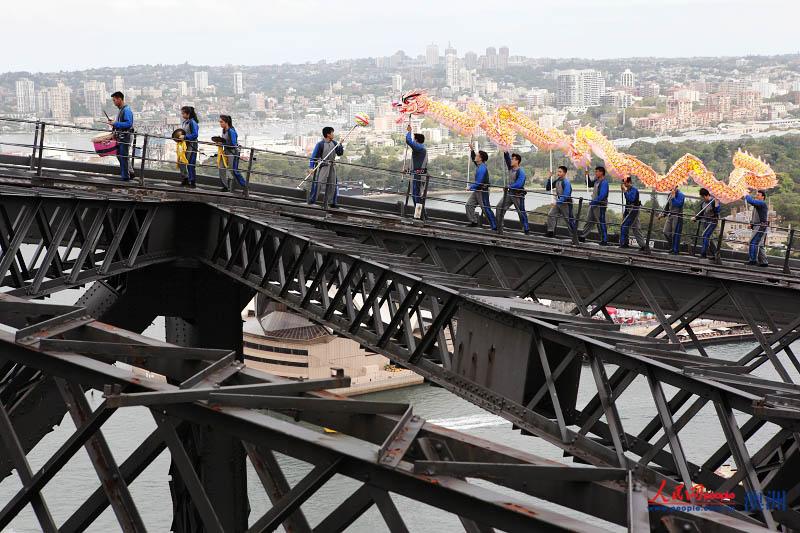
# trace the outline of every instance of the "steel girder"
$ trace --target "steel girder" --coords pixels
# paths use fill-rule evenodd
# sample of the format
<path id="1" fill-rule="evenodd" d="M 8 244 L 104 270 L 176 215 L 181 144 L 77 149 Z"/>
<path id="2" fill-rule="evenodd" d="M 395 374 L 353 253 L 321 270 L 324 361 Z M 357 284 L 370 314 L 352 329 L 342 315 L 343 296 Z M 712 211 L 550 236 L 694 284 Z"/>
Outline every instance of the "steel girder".
<path id="1" fill-rule="evenodd" d="M 206 531 L 222 531 L 213 500 L 201 485 L 177 431 L 183 423 L 200 424 L 242 442 L 275 504 L 249 530 L 273 530 L 280 522 L 296 524 L 299 531 L 308 530 L 300 506 L 336 473 L 365 483 L 314 529 L 337 532 L 375 503 L 392 531 L 398 531 L 403 517 L 387 495 L 390 491 L 448 511 L 482 527 L 516 531 L 554 530 L 595 531 L 594 525 L 542 508 L 524 496 L 530 494 L 626 524 L 628 489 L 624 471 L 599 476 L 477 439 L 432 426 L 416 417 L 416 435 L 437 450 L 445 449 L 461 465 L 475 463 L 474 477 L 493 479 L 487 466 L 517 465 L 574 471 L 561 480 L 556 475 L 541 486 L 528 483 L 524 475 L 497 482 L 515 490 L 517 495 L 497 492 L 460 479 L 465 473 L 423 473 L 415 464 L 424 454 L 416 437 L 393 443 L 404 448 L 396 461 L 382 461 L 380 439 L 389 440 L 415 418 L 383 414 L 400 412 L 395 404 L 349 401 L 328 393 L 318 393 L 311 400 L 297 396 L 315 389 L 345 385 L 340 378 L 298 383 L 248 369 L 234 360 L 222 365 L 219 350 L 183 349 L 94 321 L 77 324 L 55 336 L 18 337 L 19 323 L 5 320 L 0 328 L 1 360 L 34 369 L 58 380 L 66 402 L 78 422 L 76 431 L 36 473 L 23 465 L 24 453 L 15 442 L 17 432 L 0 404 L 6 449 L 14 456 L 24 486 L 0 511 L 0 527 L 5 527 L 26 503 L 34 502 L 43 530 L 56 531 L 40 491 L 82 446 L 86 447 L 103 483 L 58 530 L 81 531 L 109 504 L 114 508 L 123 531 L 142 531 L 136 506 L 129 497 L 127 486 L 167 447 L 178 465 Z M 130 405 L 148 405 L 159 427 L 119 466 L 103 447 L 102 428 L 115 410 Z M 286 485 L 278 463 L 267 458 L 275 451 L 314 464 L 313 472 L 293 487 Z M 244 402 L 263 404 L 281 397 L 282 405 L 270 405 L 272 410 L 294 412 L 298 418 L 340 431 L 333 437 L 264 412 L 241 408 Z M 166 376 L 177 385 L 132 374 L 113 365 L 114 361 L 128 361 L 135 356 L 143 368 L 161 372 L 177 359 L 185 363 Z M 94 412 L 88 411 L 78 385 L 105 390 L 106 401 Z M 711 521 L 707 523 L 731 530 L 736 521 Z M 23 300 L 2 296 L 2 301 L 26 304 Z M 226 402 L 218 402 L 209 394 L 227 397 Z M 323 402 L 323 407 L 306 405 L 308 401 Z"/>
<path id="2" fill-rule="evenodd" d="M 5 189 L 0 204 L 0 278 L 3 287 L 12 287 L 10 294 L 32 297 L 39 297 L 70 287 L 78 286 L 100 279 L 104 279 L 148 265 L 171 260 L 178 256 L 177 244 L 169 240 L 176 232 L 165 230 L 175 224 L 174 211 L 156 200 L 133 201 L 99 197 L 95 195 L 76 195 L 64 196 L 57 193 L 16 191 Z"/>
<path id="3" fill-rule="evenodd" d="M 163 207 L 171 212 L 161 214 L 167 221 L 157 220 L 156 228 L 181 224 L 183 218 L 191 218 L 195 227 L 205 223 L 185 205 L 181 206 L 181 218 L 172 214 L 171 203 L 213 201 L 234 207 L 247 206 L 286 214 L 369 244 L 374 257 L 381 247 L 392 256 L 405 255 L 445 271 L 454 282 L 466 277 L 471 283 L 510 290 L 520 296 L 533 296 L 557 300 L 578 299 L 595 312 L 605 312 L 605 305 L 652 311 L 633 281 L 634 276 L 648 279 L 655 299 L 667 315 L 678 318 L 680 309 L 673 302 L 684 302 L 709 289 L 720 289 L 724 283 L 756 296 L 762 305 L 752 313 L 759 324 L 767 325 L 769 317 L 779 327 L 794 318 L 794 309 L 800 306 L 800 278 L 794 275 L 699 262 L 694 258 L 676 258 L 658 255 L 648 256 L 590 246 L 574 247 L 561 241 L 508 238 L 445 224 L 423 226 L 380 213 L 380 203 L 350 199 L 358 207 L 377 209 L 378 213 L 359 210 L 327 214 L 323 217 L 305 205 L 276 201 L 268 196 L 252 195 L 246 199 L 205 193 L 193 194 L 174 190 L 127 188 L 120 189 L 88 181 L 85 186 L 77 188 L 83 195 L 97 199 L 114 198 L 116 202 L 151 200 L 162 204 L 166 200 L 173 200 Z M 727 296 L 706 307 L 698 316 L 734 321 L 744 320 L 737 306 Z M 58 197 L 59 192 L 51 189 L 35 189 L 25 192 L 19 188 L 5 188 L 15 194 Z M 571 294 L 562 281 L 563 276 L 569 277 L 574 289 Z M 13 286 L 12 281 L 8 275 L 2 280 L 4 285 Z M 75 195 L 75 186 L 60 193 Z M 87 188 L 97 189 L 94 195 L 81 191 Z M 279 194 L 268 186 L 264 194 Z"/>
<path id="4" fill-rule="evenodd" d="M 686 354 L 680 346 L 662 339 L 645 339 L 619 333 L 600 321 L 547 312 L 520 301 L 465 288 L 460 292 L 439 283 L 444 274 L 428 265 L 386 256 L 386 265 L 366 259 L 372 255 L 365 249 L 312 226 L 302 228 L 297 222 L 278 219 L 264 220 L 260 213 L 227 211 L 208 240 L 205 263 L 307 316 L 412 369 L 436 383 L 595 465 L 628 467 L 652 485 L 662 482 L 677 483 L 665 471 L 686 483 L 699 482 L 713 488 L 725 482 L 706 465 L 691 465 L 680 450 L 680 425 L 674 422 L 661 383 L 675 386 L 690 397 L 709 398 L 753 417 L 756 403 L 764 399 L 746 387 L 733 387 L 705 379 L 687 381 L 692 372 L 704 372 L 703 367 L 737 366 L 724 361 Z M 626 386 L 614 387 L 603 366 L 616 365 L 622 374 L 643 376 L 651 385 L 658 420 L 671 443 L 671 453 L 660 450 L 644 464 L 625 454 L 644 456 L 650 449 L 649 441 L 626 433 L 614 408 Z M 563 404 L 575 401 L 552 385 L 570 366 L 561 364 L 553 370 L 573 350 L 587 354 L 594 365 L 598 404 L 593 413 L 571 413 Z M 544 409 L 528 403 L 542 386 L 549 392 L 536 394 L 537 400 L 549 395 L 550 405 Z M 769 419 L 791 432 L 797 431 L 795 419 Z M 733 437 L 727 444 L 732 456 L 746 460 Z M 488 340 L 493 347 L 482 350 L 469 345 L 476 338 Z M 499 373 L 492 368 L 494 357 L 501 352 L 506 357 Z M 588 419 L 581 432 L 570 429 L 571 420 Z M 740 431 L 731 427 L 732 417 L 719 417 L 731 435 Z M 612 444 L 608 448 L 585 436 L 589 432 Z M 533 389 L 527 373 L 545 377 Z M 548 359 L 560 349 L 562 355 L 553 362 Z M 798 518 L 790 511 L 785 519 L 795 522 Z M 763 519 L 769 524 L 774 519 L 765 512 Z M 724 373 L 732 380 L 741 375 Z"/>
<path id="5" fill-rule="evenodd" d="M 742 266 L 722 265 L 700 262 L 690 257 L 644 256 L 633 252 L 589 246 L 575 247 L 565 242 L 528 239 L 508 239 L 481 232 L 444 225 L 425 226 L 399 221 L 376 224 L 372 215 L 358 213 L 335 214 L 324 217 L 296 213 L 295 218 L 398 255 L 414 257 L 424 263 L 434 265 L 449 273 L 473 277 L 480 285 L 506 289 L 521 297 L 531 296 L 563 301 L 581 300 L 580 308 L 595 309 L 600 313 L 606 305 L 628 309 L 653 310 L 632 279 L 647 278 L 655 299 L 666 314 L 679 319 L 682 304 L 703 292 L 722 288 L 727 285 L 757 297 L 763 307 L 753 314 L 759 324 L 766 325 L 769 317 L 778 325 L 785 325 L 793 319 L 800 304 L 800 278 L 793 275 L 749 269 Z M 744 320 L 740 311 L 730 298 L 726 297 L 705 308 L 699 316 L 739 322 Z M 562 277 L 568 277 L 575 291 L 564 284 Z"/>
<path id="6" fill-rule="evenodd" d="M 674 405 L 664 405 L 665 397 L 652 387 L 660 426 L 666 427 L 672 453 L 660 452 L 650 459 L 660 468 L 639 464 L 630 455 L 644 456 L 650 449 L 649 442 L 625 433 L 614 406 L 631 374 L 647 377 L 648 382 L 675 385 L 685 394 L 724 403 L 730 408 L 753 415 L 755 402 L 769 401 L 761 392 L 766 385 L 717 369 L 721 362 L 690 357 L 664 341 L 636 342 L 595 321 L 554 314 L 528 306 L 523 301 L 498 297 L 492 290 L 476 296 L 474 278 L 464 275 L 459 277 L 420 261 L 339 238 L 333 233 L 288 219 L 263 220 L 263 214 L 205 208 L 210 230 L 201 242 L 184 246 L 184 253 L 328 326 L 412 368 L 441 385 L 594 464 L 629 467 L 651 487 L 662 479 L 672 485 L 681 477 L 701 478 L 711 488 L 725 483 L 708 468 L 687 464 L 679 450 L 680 421 L 670 421 Z M 520 364 L 544 379 L 521 384 L 502 374 L 477 372 L 490 366 L 500 349 L 466 356 L 458 351 L 465 346 L 470 313 L 482 318 L 490 333 L 498 334 L 503 326 L 526 332 L 513 348 Z M 597 387 L 597 407 L 589 414 L 568 412 L 571 401 L 554 390 L 553 383 L 567 371 L 577 351 L 589 355 Z M 726 453 L 762 471 L 778 455 L 783 455 L 785 443 L 761 451 L 758 464 L 742 453 L 740 442 L 753 434 L 746 423 L 741 432 L 726 409 L 719 417 L 730 437 Z M 795 431 L 791 408 L 772 411 L 757 407 L 761 419 L 776 423 L 790 433 Z M 615 364 L 624 379 L 606 376 L 603 366 Z M 588 431 L 613 444 L 608 448 L 585 436 Z M 579 433 L 567 427 L 584 418 L 583 429 Z M 792 524 L 795 518 L 791 511 L 777 520 Z M 784 465 L 781 461 L 769 471 L 775 479 Z M 35 338 L 43 329 L 29 328 L 24 333 Z M 708 380 L 708 371 L 723 374 L 723 378 Z M 72 321 L 58 317 L 48 328 Z M 498 382 L 475 381 L 492 375 Z M 759 477 L 749 476 L 749 484 L 760 483 Z M 474 294 L 458 294 L 454 285 Z M 365 258 L 377 257 L 392 267 Z M 538 405 L 526 404 L 525 399 L 537 399 Z M 768 525 L 773 518 L 765 514 L 762 518 Z M 704 372 L 707 377 L 695 378 L 695 372 Z M 722 384 L 734 380 L 736 387 Z M 540 405 L 546 396 L 550 405 Z M 341 250 L 328 245 L 334 241 Z M 561 354 L 551 361 L 551 353 Z M 533 383 L 537 390 L 525 388 Z"/>

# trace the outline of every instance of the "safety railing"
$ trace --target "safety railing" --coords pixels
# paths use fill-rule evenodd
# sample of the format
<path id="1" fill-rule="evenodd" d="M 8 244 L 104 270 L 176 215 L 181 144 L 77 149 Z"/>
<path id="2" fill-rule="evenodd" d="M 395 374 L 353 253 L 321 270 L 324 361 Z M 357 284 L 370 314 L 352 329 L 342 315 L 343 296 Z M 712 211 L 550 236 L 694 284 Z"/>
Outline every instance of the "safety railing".
<path id="1" fill-rule="evenodd" d="M 621 233 L 627 208 L 619 191 L 609 191 L 609 199 L 604 206 L 606 239 L 601 238 L 599 226 L 592 221 L 591 191 L 587 186 L 584 191 L 575 177 L 571 199 L 572 217 L 550 214 L 550 208 L 556 201 L 552 191 L 526 189 L 522 195 L 501 185 L 489 184 L 478 194 L 477 203 L 471 208 L 478 211 L 478 226 L 490 224 L 489 211 L 495 219 L 495 228 L 500 235 L 509 229 L 505 221 L 511 210 L 524 212 L 532 232 L 536 226 L 543 226 L 542 233 L 557 238 L 567 237 L 575 244 L 605 242 L 619 246 Z M 447 211 L 468 210 L 470 177 L 448 176 L 433 173 L 417 174 L 408 169 L 383 168 L 337 159 L 335 165 L 339 186 L 335 193 L 353 193 L 398 202 L 400 216 L 417 219 L 418 223 L 446 220 L 428 215 L 428 210 Z M 316 177 L 318 198 L 325 210 L 334 202 L 326 198 L 326 187 L 307 156 L 242 146 L 222 159 L 218 151 L 225 149 L 218 142 L 196 140 L 197 160 L 193 166 L 196 174 L 207 178 L 217 175 L 221 187 L 234 192 L 234 181 L 240 181 L 239 191 L 249 197 L 251 183 L 268 183 L 306 189 L 307 197 L 311 195 Z M 29 156 L 29 170 L 42 177 L 46 155 L 79 155 L 94 159 L 96 151 L 88 149 L 94 136 L 110 130 L 23 119 L 0 118 L 0 124 L 16 124 L 22 131 L 1 134 L 0 152 L 6 147 L 16 148 L 19 154 Z M 731 218 L 720 218 L 710 236 L 704 238 L 705 220 L 697 220 L 696 214 L 686 212 L 669 215 L 663 223 L 681 221 L 682 228 L 678 254 L 700 256 L 706 239 L 705 256 L 720 264 L 722 249 L 750 252 L 752 236 L 746 236 L 747 222 Z M 121 145 L 127 147 L 130 176 L 136 186 L 146 187 L 148 173 L 156 171 L 177 173 L 174 141 L 171 137 L 134 130 Z M 646 204 L 638 207 L 636 217 L 644 241 L 643 252 L 673 249 L 673 244 L 664 233 L 661 218 L 663 206 Z M 758 244 L 767 258 L 780 259 L 785 272 L 790 272 L 790 259 L 798 253 L 794 241 L 794 229 L 772 225 Z M 49 140 L 65 132 L 79 133 L 79 138 L 70 146 Z M 700 199 L 686 195 L 687 211 Z M 509 204 L 506 209 L 497 212 L 498 203 Z M 774 245 L 775 235 L 786 242 Z M 636 233 L 631 226 L 629 240 Z M 27 136 L 32 136 L 30 143 L 23 140 Z M 513 231 L 522 230 L 521 222 Z M 118 158 L 103 158 L 116 162 Z M 488 197 L 488 205 L 481 205 Z"/>

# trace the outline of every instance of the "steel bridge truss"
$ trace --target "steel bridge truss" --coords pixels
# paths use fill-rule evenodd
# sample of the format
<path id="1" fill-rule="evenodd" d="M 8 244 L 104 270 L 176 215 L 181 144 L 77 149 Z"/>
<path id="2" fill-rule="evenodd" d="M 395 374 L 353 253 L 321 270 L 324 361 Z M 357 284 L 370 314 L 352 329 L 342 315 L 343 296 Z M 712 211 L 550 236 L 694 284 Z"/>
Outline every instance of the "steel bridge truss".
<path id="1" fill-rule="evenodd" d="M 664 312 L 664 293 L 653 294 L 653 277 L 640 272 L 621 274 L 586 295 L 573 281 L 581 275 L 553 261 L 519 287 L 481 288 L 479 272 L 449 267 L 454 258 L 432 261 L 278 213 L 216 206 L 21 195 L 2 200 L 4 219 L 0 277 L 10 290 L 0 302 L 3 372 L 2 388 L 4 444 L 25 488 L 0 513 L 1 528 L 27 503 L 32 503 L 44 530 L 53 530 L 40 490 L 77 449 L 88 443 L 94 465 L 109 464 L 99 429 L 114 409 L 136 404 L 150 407 L 159 429 L 118 469 L 128 484 L 166 445 L 205 529 L 218 530 L 220 512 L 204 493 L 182 446 L 181 427 L 204 424 L 241 442 L 273 499 L 274 507 L 254 524 L 258 531 L 295 518 L 294 528 L 305 528 L 299 506 L 336 473 L 366 482 L 314 530 L 341 530 L 374 502 L 393 531 L 406 527 L 387 491 L 410 497 L 460 515 L 467 530 L 527 530 L 556 526 L 568 529 L 589 529 L 587 524 L 525 503 L 515 503 L 463 479 L 479 478 L 634 529 L 690 523 L 704 531 L 799 527 L 797 478 L 800 408 L 800 388 L 791 382 L 798 363 L 788 344 L 797 338 L 800 321 L 779 319 L 762 332 L 753 309 L 761 305 L 741 284 L 723 282 Z M 230 351 L 173 348 L 131 333 L 119 333 L 87 316 L 86 309 L 47 306 L 31 299 L 97 279 L 186 262 L 198 264 L 362 344 L 561 449 L 576 461 L 594 465 L 589 470 L 561 466 L 555 475 L 541 459 L 430 426 L 404 406 L 372 405 L 307 392 L 318 385 L 289 384 L 241 367 Z M 676 333 L 724 298 L 740 311 L 756 333 L 760 346 L 736 362 L 686 353 Z M 41 429 L 21 425 L 32 410 L 31 390 L 58 392 L 66 408 L 49 393 L 37 410 L 59 418 L 68 410 L 79 429 L 40 471 L 32 472 L 24 456 L 41 437 Z M 736 494 L 726 512 L 648 514 L 647 501 L 663 484 L 670 493 L 680 484 Z M 660 322 L 646 337 L 623 334 L 612 322 L 595 319 L 621 287 L 636 288 Z M 124 487 L 111 494 L 96 494 L 84 513 L 61 526 L 62 530 L 82 530 L 109 500 L 123 527 L 139 530 Z M 725 437 L 699 459 L 684 435 L 694 417 L 710 412 Z M 536 280 L 558 280 L 576 307 L 572 314 L 557 313 L 535 304 Z M 270 455 L 276 451 L 314 464 L 311 473 L 292 489 L 287 486 Z M 634 429 L 623 413 L 637 385 L 647 391 L 653 416 Z M 787 508 L 744 512 L 745 493 L 762 495 L 772 490 L 787 490 Z M 345 444 L 254 409 L 284 412 L 343 433 Z M 136 379 L 110 365 L 119 360 L 168 376 L 168 384 Z M 89 413 L 81 391 L 110 385 L 104 407 Z M 769 363 L 780 381 L 750 375 Z M 730 478 L 717 472 L 729 460 L 738 468 Z M 497 275 L 504 267 L 490 258 L 486 267 Z M 36 245 L 36 261 L 21 245 Z M 587 360 L 589 371 L 582 380 L 581 359 Z"/>
<path id="2" fill-rule="evenodd" d="M 42 296 L 69 286 L 77 286 L 173 258 L 176 254 L 161 237 L 162 232 L 151 232 L 152 227 L 162 228 L 172 224 L 166 210 L 159 212 L 159 201 L 133 201 L 105 200 L 92 195 L 65 198 L 47 193 L 17 195 L 13 191 L 3 190 L 0 205 L 0 248 L 4 252 L 0 261 L 0 278 L 3 287 L 12 287 L 11 295 Z M 23 253 L 22 248 L 24 244 L 34 245 L 33 253 Z"/>
<path id="3" fill-rule="evenodd" d="M 700 483 L 709 488 L 764 493 L 776 477 L 764 475 L 764 467 L 784 468 L 787 464 L 774 457 L 795 457 L 797 446 L 796 385 L 749 377 L 748 372 L 771 360 L 779 371 L 783 366 L 774 352 L 786 349 L 800 325 L 799 319 L 765 340 L 766 355 L 757 350 L 736 362 L 688 354 L 674 336 L 673 322 L 662 315 L 662 325 L 672 334 L 666 337 L 623 335 L 616 325 L 589 318 L 548 312 L 517 298 L 475 288 L 474 282 L 406 257 L 370 250 L 358 241 L 347 242 L 335 233 L 287 220 L 264 222 L 258 214 L 229 211 L 218 226 L 219 236 L 205 263 L 295 310 L 411 368 L 433 382 L 511 421 L 514 425 L 565 449 L 577 458 L 596 465 L 629 468 L 653 486 L 665 481 L 667 485 Z M 688 461 L 679 433 L 708 403 L 713 409 L 727 440 L 700 465 Z M 622 395 L 637 378 L 647 382 L 656 415 L 637 435 L 625 431 L 617 409 L 627 401 Z M 576 410 L 569 389 L 576 379 L 575 361 L 580 354 L 588 357 L 596 393 L 581 411 Z M 745 442 L 768 422 L 782 428 L 751 456 Z M 731 457 L 739 471 L 727 480 L 715 471 Z M 776 523 L 769 510 L 760 517 L 769 527 Z M 733 410 L 749 416 L 743 425 L 735 420 Z M 671 399 L 666 397 L 665 386 L 679 389 Z M 787 511 L 780 520 L 796 520 L 795 511 Z M 653 302 L 645 284 L 641 284 L 644 298 Z"/>
<path id="4" fill-rule="evenodd" d="M 244 368 L 231 351 L 172 346 L 92 320 L 85 308 L 53 305 L 2 296 L 3 401 L 0 405 L 0 431 L 9 461 L 18 474 L 23 487 L 0 509 L 0 528 L 5 528 L 24 507 L 31 504 L 43 531 L 83 531 L 110 505 L 123 531 L 144 531 L 143 519 L 127 487 L 166 449 L 186 486 L 199 519 L 196 531 L 270 531 L 282 524 L 290 531 L 312 531 L 300 506 L 337 474 L 361 482 L 313 531 L 342 531 L 375 504 L 391 532 L 408 530 L 389 491 L 455 513 L 470 531 L 488 531 L 495 527 L 510 531 L 528 531 L 540 529 L 595 530 L 573 518 L 538 506 L 525 496 L 547 499 L 568 507 L 581 508 L 582 502 L 569 501 L 569 488 L 574 485 L 581 491 L 577 499 L 604 498 L 619 514 L 616 521 L 628 522 L 627 499 L 636 498 L 640 530 L 648 528 L 644 493 L 626 470 L 617 468 L 591 469 L 574 468 L 430 425 L 403 404 L 349 400 L 317 390 L 347 386 L 350 378 L 340 377 L 296 382 Z M 199 478 L 179 431 L 193 425 L 208 427 L 234 438 L 246 453 L 273 505 L 250 525 L 222 520 L 221 515 L 230 511 L 216 506 Z M 22 415 L 30 395 L 49 385 L 55 387 L 77 428 L 37 471 L 31 470 L 22 432 L 30 430 Z M 41 491 L 84 446 L 101 484 L 58 528 Z M 149 409 L 158 427 L 120 464 L 115 461 L 101 430 L 117 409 L 137 406 Z M 309 463 L 312 471 L 290 487 L 274 453 L 278 452 Z M 121 370 L 114 362 L 126 362 L 167 376 L 169 383 Z M 496 492 L 463 479 L 467 476 L 491 480 L 514 490 L 517 496 Z M 274 414 L 287 413 L 299 420 L 340 431 L 332 437 Z M 105 400 L 93 411 L 84 396 L 86 388 L 104 390 Z M 528 486 L 524 481 L 538 475 L 553 478 L 540 486 Z M 69 314 L 82 314 L 79 321 L 63 318 Z M 513 466 L 513 476 L 504 472 Z"/>

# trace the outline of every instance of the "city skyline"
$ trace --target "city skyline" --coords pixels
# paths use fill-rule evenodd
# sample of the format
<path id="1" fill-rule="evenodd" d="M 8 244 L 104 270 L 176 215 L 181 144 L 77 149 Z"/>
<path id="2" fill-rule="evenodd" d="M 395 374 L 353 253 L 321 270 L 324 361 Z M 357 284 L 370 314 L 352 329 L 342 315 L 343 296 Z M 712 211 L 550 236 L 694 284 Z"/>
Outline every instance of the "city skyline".
<path id="1" fill-rule="evenodd" d="M 793 22 L 800 14 L 798 3 L 778 0 L 755 2 L 712 0 L 601 0 L 548 0 L 532 5 L 523 4 L 503 11 L 483 8 L 484 4 L 470 0 L 459 2 L 426 6 L 424 12 L 388 10 L 370 3 L 343 0 L 335 10 L 316 0 L 305 1 L 302 5 L 284 0 L 262 5 L 233 0 L 223 9 L 243 16 L 221 17 L 218 4 L 205 0 L 193 3 L 187 14 L 185 3 L 174 0 L 143 0 L 134 12 L 123 4 L 108 4 L 93 0 L 76 0 L 75 8 L 56 19 L 47 16 L 56 5 L 55 0 L 42 0 L 34 6 L 6 4 L 5 26 L 0 41 L 6 50 L 15 50 L 5 61 L 5 71 L 46 72 L 138 64 L 255 65 L 314 62 L 390 55 L 400 48 L 414 56 L 426 54 L 426 45 L 436 41 L 442 50 L 448 41 L 456 50 L 475 51 L 507 45 L 514 53 L 530 57 L 603 59 L 633 57 L 697 57 L 782 54 L 799 51 L 787 36 L 794 33 Z M 52 46 L 53 40 L 30 40 L 31 32 L 58 34 L 69 26 L 71 35 Z M 447 35 L 442 27 L 474 28 L 478 23 L 481 31 Z M 743 26 L 751 20 L 770 31 Z M 404 17 L 414 17 L 414 24 L 403 24 Z M 122 47 L 113 44 L 124 41 L 129 43 Z M 249 29 L 238 21 L 246 19 Z"/>
<path id="2" fill-rule="evenodd" d="M 469 69 L 504 70 L 508 67 L 529 67 L 528 62 L 532 60 L 541 65 L 545 62 L 579 64 L 584 64 L 591 70 L 594 63 L 614 62 L 622 64 L 627 61 L 645 61 L 649 59 L 664 61 L 681 61 L 719 59 L 731 60 L 736 59 L 752 59 L 785 57 L 794 58 L 800 55 L 800 50 L 772 53 L 680 56 L 622 56 L 603 58 L 577 57 L 551 57 L 529 56 L 511 48 L 510 60 L 505 67 L 489 67 L 476 61 L 485 58 L 486 51 L 490 49 L 498 50 L 511 47 L 501 44 L 490 45 L 484 48 L 468 49 L 457 49 L 456 55 L 461 65 Z M 115 74 L 116 77 L 124 76 L 125 69 L 146 67 L 161 68 L 194 68 L 198 73 L 210 69 L 221 71 L 231 70 L 232 74 L 240 74 L 242 70 L 288 66 L 292 67 L 313 66 L 320 61 L 269 63 L 232 63 L 218 64 L 184 62 L 177 63 L 135 63 L 115 65 L 100 65 L 88 67 L 77 67 L 73 69 L 41 70 L 20 70 L 16 69 L 0 70 L 0 75 L 16 75 L 20 77 L 30 76 L 69 74 L 110 71 L 123 74 Z M 326 64 L 331 65 L 341 62 L 376 61 L 387 60 L 399 53 L 404 53 L 409 60 L 420 60 L 425 67 L 437 67 L 446 72 L 446 52 L 448 45 L 438 43 L 433 43 L 439 47 L 439 63 L 431 65 L 428 61 L 428 49 L 431 43 L 420 46 L 420 54 L 411 50 L 399 48 L 386 55 L 360 56 L 325 60 Z M 194 85 L 194 78 L 187 81 Z M 522 65 L 518 62 L 523 60 L 527 64 Z M 560 70 L 554 66 L 553 70 Z M 470 61 L 476 64 L 469 65 Z M 390 66 L 382 68 L 395 68 Z"/>

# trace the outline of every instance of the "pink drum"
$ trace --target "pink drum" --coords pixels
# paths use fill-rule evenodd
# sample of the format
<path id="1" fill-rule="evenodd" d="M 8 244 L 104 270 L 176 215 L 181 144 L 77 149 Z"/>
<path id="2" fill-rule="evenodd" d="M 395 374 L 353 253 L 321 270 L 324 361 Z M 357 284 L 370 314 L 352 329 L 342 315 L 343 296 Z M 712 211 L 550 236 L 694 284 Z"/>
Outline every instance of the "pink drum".
<path id="1" fill-rule="evenodd" d="M 111 132 L 107 134 L 99 135 L 93 138 L 92 141 L 95 152 L 101 157 L 114 156 L 118 156 L 118 144 Z"/>

